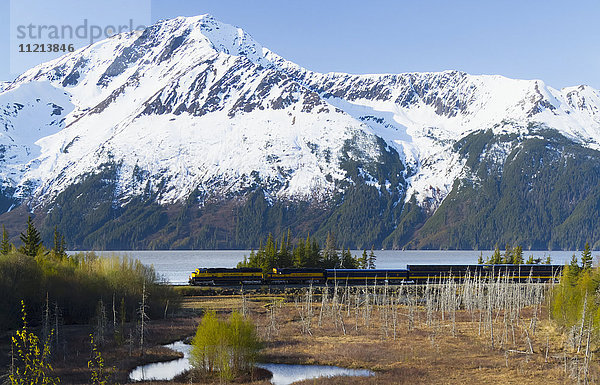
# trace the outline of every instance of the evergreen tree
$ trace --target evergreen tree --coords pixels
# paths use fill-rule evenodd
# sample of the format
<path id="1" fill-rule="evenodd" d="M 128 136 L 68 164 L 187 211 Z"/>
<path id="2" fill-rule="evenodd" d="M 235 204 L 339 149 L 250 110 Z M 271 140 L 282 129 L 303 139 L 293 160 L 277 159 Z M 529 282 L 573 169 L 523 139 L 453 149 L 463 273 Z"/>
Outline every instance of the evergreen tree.
<path id="1" fill-rule="evenodd" d="M 535 264 L 535 261 L 533 255 L 530 255 L 526 263 L 526 264 L 530 265 Z"/>
<path id="2" fill-rule="evenodd" d="M 501 264 L 502 262 L 502 257 L 498 245 L 496 245 L 495 248 L 494 252 L 489 262 L 491 264 Z"/>
<path id="3" fill-rule="evenodd" d="M 342 252 L 342 256 L 341 267 L 345 269 L 355 269 L 359 267 L 358 264 L 358 260 L 353 257 L 349 248 L 347 250 Z"/>
<path id="4" fill-rule="evenodd" d="M 33 257 L 35 257 L 42 246 L 40 234 L 33 224 L 31 217 L 30 215 L 27 221 L 27 228 L 24 233 L 20 233 L 20 238 L 23 244 L 20 250 L 23 254 Z"/>
<path id="5" fill-rule="evenodd" d="M 374 246 L 372 246 L 368 259 L 368 261 L 367 265 L 368 269 L 375 269 L 376 267 L 376 257 L 374 253 Z"/>
<path id="6" fill-rule="evenodd" d="M 513 264 L 513 256 L 512 249 L 509 244 L 506 244 L 504 255 L 504 256 L 502 259 L 502 263 L 507 264 Z"/>
<path id="7" fill-rule="evenodd" d="M 65 243 L 64 236 L 57 230 L 57 226 L 55 226 L 54 229 L 54 244 L 52 250 L 52 251 L 55 256 L 62 257 L 66 256 Z"/>
<path id="8" fill-rule="evenodd" d="M 522 264 L 524 263 L 523 256 L 523 251 L 521 246 L 516 246 L 513 248 L 512 255 L 512 262 L 510 263 L 517 264 Z"/>
<path id="9" fill-rule="evenodd" d="M 479 255 L 477 263 L 480 265 L 482 265 L 484 263 L 483 256 L 483 252 L 480 252 L 480 255 Z"/>
<path id="10" fill-rule="evenodd" d="M 293 266 L 293 258 L 290 252 L 290 232 L 288 229 L 287 236 L 282 236 L 282 237 L 278 254 L 278 265 L 281 267 L 289 267 Z"/>
<path id="11" fill-rule="evenodd" d="M 307 263 L 307 259 L 305 253 L 305 242 L 303 241 L 299 241 L 294 249 L 292 253 L 293 255 L 293 263 L 295 267 L 305 267 Z"/>
<path id="12" fill-rule="evenodd" d="M 2 239 L 0 243 L 0 254 L 5 255 L 6 255 L 11 251 L 12 247 L 9 241 L 8 234 L 4 225 L 2 227 L 3 231 L 2 232 Z"/>
<path id="13" fill-rule="evenodd" d="M 582 250 L 581 263 L 581 268 L 585 270 L 591 268 L 592 264 L 592 259 L 590 246 L 588 242 L 586 242 L 585 245 L 583 252 Z"/>
<path id="14" fill-rule="evenodd" d="M 362 269 L 366 269 L 368 265 L 368 258 L 367 254 L 366 249 L 363 249 L 363 251 L 362 255 L 358 260 L 358 268 Z"/>
<path id="15" fill-rule="evenodd" d="M 578 264 L 578 260 L 575 254 L 573 254 L 572 258 L 569 265 L 568 274 L 570 282 L 576 283 L 578 277 L 581 270 L 580 266 Z"/>
<path id="16" fill-rule="evenodd" d="M 336 268 L 340 266 L 340 259 L 338 255 L 337 250 L 335 238 L 331 232 L 328 232 L 326 240 L 325 247 L 323 251 L 323 261 L 325 268 Z"/>
<path id="17" fill-rule="evenodd" d="M 312 242 L 310 246 L 310 256 L 309 258 L 311 265 L 309 266 L 314 267 L 319 267 L 323 265 L 323 261 L 321 257 L 321 249 L 317 241 L 316 240 L 312 240 Z"/>

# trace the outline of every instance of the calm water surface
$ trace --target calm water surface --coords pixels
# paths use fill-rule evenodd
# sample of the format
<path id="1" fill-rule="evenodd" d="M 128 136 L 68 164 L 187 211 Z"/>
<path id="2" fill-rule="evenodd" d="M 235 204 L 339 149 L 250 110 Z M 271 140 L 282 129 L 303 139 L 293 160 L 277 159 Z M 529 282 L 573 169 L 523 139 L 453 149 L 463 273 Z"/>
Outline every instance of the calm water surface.
<path id="1" fill-rule="evenodd" d="M 191 346 L 183 343 L 183 341 L 179 341 L 164 346 L 184 354 L 183 358 L 165 362 L 148 364 L 136 367 L 130 374 L 129 377 L 131 381 L 153 380 L 157 381 L 162 380 L 167 381 L 172 379 L 177 375 L 191 368 L 189 361 L 189 354 Z"/>
<path id="2" fill-rule="evenodd" d="M 122 251 L 96 252 L 104 256 L 126 256 L 140 260 L 144 264 L 153 265 L 157 272 L 173 284 L 187 284 L 190 273 L 199 267 L 235 267 L 244 257 L 249 255 L 251 251 L 237 250 L 193 250 L 189 251 Z M 493 251 L 435 251 L 409 250 L 405 251 L 395 250 L 379 250 L 375 252 L 377 258 L 376 263 L 377 268 L 405 268 L 409 264 L 476 264 L 480 253 L 483 253 L 484 258 L 491 256 Z M 550 255 L 553 264 L 565 264 L 575 252 L 579 256 L 580 252 L 566 251 L 524 251 L 525 260 L 531 255 L 544 260 Z M 362 251 L 354 250 L 353 255 L 360 256 Z"/>
<path id="3" fill-rule="evenodd" d="M 374 372 L 362 369 L 349 369 L 333 366 L 311 365 L 299 365 L 281 364 L 261 363 L 256 366 L 265 368 L 274 374 L 270 382 L 274 385 L 287 385 L 297 381 L 321 377 L 342 376 L 369 376 L 374 375 Z M 139 366 L 132 371 L 129 376 L 131 381 L 153 380 L 154 381 L 167 381 L 172 379 L 176 376 L 191 368 L 189 361 L 189 353 L 192 347 L 180 341 L 165 346 L 172 349 L 184 353 L 184 358 L 162 363 L 155 363 Z"/>

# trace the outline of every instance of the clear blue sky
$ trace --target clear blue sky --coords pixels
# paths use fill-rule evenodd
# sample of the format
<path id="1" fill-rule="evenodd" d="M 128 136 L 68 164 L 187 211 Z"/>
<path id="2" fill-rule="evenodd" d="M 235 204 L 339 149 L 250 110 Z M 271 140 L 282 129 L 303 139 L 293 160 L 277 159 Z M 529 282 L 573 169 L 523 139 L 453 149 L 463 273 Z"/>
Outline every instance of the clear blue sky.
<path id="1" fill-rule="evenodd" d="M 318 0 L 238 0 L 234 1 L 152 0 L 152 20 L 181 16 L 188 16 L 209 13 L 222 21 L 242 27 L 264 45 L 284 57 L 310 69 L 322 72 L 335 71 L 355 73 L 393 73 L 458 69 L 474 74 L 500 74 L 511 78 L 539 79 L 556 88 L 586 83 L 600 90 L 600 0 L 568 1 L 512 0 L 496 1 L 398 0 L 344 1 Z M 8 64 L 9 0 L 0 0 L 0 79 L 9 80 L 17 74 L 10 74 Z"/>

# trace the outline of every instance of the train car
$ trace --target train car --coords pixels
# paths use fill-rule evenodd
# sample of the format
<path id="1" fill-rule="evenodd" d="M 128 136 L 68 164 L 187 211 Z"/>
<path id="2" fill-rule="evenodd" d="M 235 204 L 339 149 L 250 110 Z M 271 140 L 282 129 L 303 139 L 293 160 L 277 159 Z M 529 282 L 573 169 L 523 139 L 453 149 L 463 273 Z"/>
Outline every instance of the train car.
<path id="1" fill-rule="evenodd" d="M 417 283 L 423 283 L 428 281 L 433 282 L 446 279 L 451 277 L 457 280 L 463 280 L 468 274 L 470 277 L 479 276 L 482 278 L 489 279 L 506 278 L 512 281 L 523 282 L 530 280 L 537 282 L 545 282 L 559 278 L 562 269 L 562 265 L 528 265 L 524 264 L 518 265 L 503 264 L 497 265 L 484 264 L 482 265 L 408 265 L 409 277 L 410 281 Z"/>
<path id="2" fill-rule="evenodd" d="M 229 285 L 252 284 L 261 284 L 263 281 L 263 274 L 261 268 L 199 268 L 194 271 L 191 276 L 189 281 L 191 285 Z"/>
<path id="3" fill-rule="evenodd" d="M 265 282 L 272 284 L 297 284 L 324 283 L 326 279 L 326 274 L 325 269 L 317 268 L 273 268 L 273 272 L 265 274 Z"/>
<path id="4" fill-rule="evenodd" d="M 357 285 L 385 283 L 394 284 L 398 284 L 408 280 L 408 269 L 326 269 L 327 283 L 337 283 L 341 285 Z"/>

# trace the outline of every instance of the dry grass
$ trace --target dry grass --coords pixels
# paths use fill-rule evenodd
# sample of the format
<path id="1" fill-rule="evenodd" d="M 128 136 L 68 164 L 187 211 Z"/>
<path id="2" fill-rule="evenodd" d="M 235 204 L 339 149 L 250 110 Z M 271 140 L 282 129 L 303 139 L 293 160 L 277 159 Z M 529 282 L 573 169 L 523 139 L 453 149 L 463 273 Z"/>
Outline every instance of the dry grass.
<path id="1" fill-rule="evenodd" d="M 302 384 L 466 384 L 571 384 L 575 382 L 565 372 L 562 357 L 564 338 L 549 320 L 546 312 L 538 313 L 538 324 L 535 335 L 531 337 L 533 353 L 528 355 L 528 345 L 523 329 L 532 316 L 532 309 L 525 309 L 521 315 L 521 325 L 516 326 L 514 342 L 511 329 L 505 334 L 502 313 L 498 313 L 494 327 L 497 334 L 495 348 L 491 349 L 489 333 L 472 314 L 462 310 L 456 313 L 455 334 L 450 320 L 441 321 L 439 313 L 435 325 L 427 326 L 425 320 L 427 316 L 422 308 L 415 314 L 415 328 L 408 329 L 408 307 L 400 306 L 395 339 L 389 327 L 386 334 L 381 315 L 377 306 L 373 307 L 369 327 L 365 326 L 361 315 L 355 325 L 356 315 L 344 313 L 345 335 L 339 323 L 324 314 L 319 327 L 320 299 L 314 298 L 311 334 L 304 334 L 298 306 L 289 298 L 256 295 L 245 297 L 250 316 L 255 319 L 263 336 L 267 340 L 263 360 L 271 362 L 335 365 L 352 368 L 368 368 L 376 371 L 376 377 L 345 377 L 308 380 Z M 188 299 L 186 307 L 213 309 L 224 313 L 242 307 L 241 296 L 214 297 L 206 296 Z M 270 310 L 273 305 L 275 309 L 274 316 Z M 548 358 L 545 350 L 548 343 Z M 593 373 L 597 377 L 597 367 Z"/>
<path id="2" fill-rule="evenodd" d="M 373 305 L 367 327 L 363 313 L 356 316 L 353 309 L 341 311 L 343 323 L 330 312 L 328 303 L 321 315 L 321 297 L 315 296 L 312 305 L 311 334 L 305 333 L 301 317 L 303 296 L 295 303 L 293 296 L 260 294 L 234 295 L 207 295 L 204 291 L 201 296 L 186 296 L 182 303 L 183 318 L 150 322 L 149 345 L 165 344 L 192 334 L 203 312 L 209 309 L 225 316 L 233 309 L 241 310 L 244 306 L 249 316 L 254 320 L 265 343 L 263 360 L 268 362 L 336 365 L 351 368 L 369 368 L 377 373 L 372 377 L 339 377 L 308 380 L 301 384 L 506 384 L 570 384 L 577 383 L 565 371 L 564 353 L 565 337 L 549 319 L 545 310 L 522 309 L 513 337 L 512 330 L 507 330 L 500 311 L 494 314 L 495 345 L 491 347 L 489 329 L 476 314 L 460 310 L 455 313 L 455 325 L 447 315 L 443 321 L 439 312 L 433 315 L 434 322 L 428 324 L 425 307 L 413 306 L 412 325 L 409 329 L 410 308 L 406 305 L 398 305 L 395 337 L 389 316 L 386 329 L 383 308 Z M 127 347 L 108 346 L 102 349 L 107 365 L 118 367 L 114 380 L 125 383 L 129 370 L 143 362 L 157 361 L 175 357 L 172 353 L 156 348 L 149 349 L 143 358 L 136 353 L 130 357 Z M 89 350 L 86 333 L 74 332 L 71 337 L 82 341 L 67 358 L 68 365 L 57 365 L 64 383 L 87 383 L 89 372 L 86 367 Z M 537 318 L 535 334 L 530 335 L 533 353 L 529 353 L 529 345 L 524 333 L 535 311 Z M 170 382 L 147 382 L 154 384 L 190 384 L 189 376 Z M 235 383 L 262 385 L 270 382 L 241 379 Z M 598 365 L 595 361 L 592 366 L 592 378 L 598 379 Z M 574 365 L 567 365 L 569 373 Z M 216 380 L 204 383 L 220 383 Z"/>

